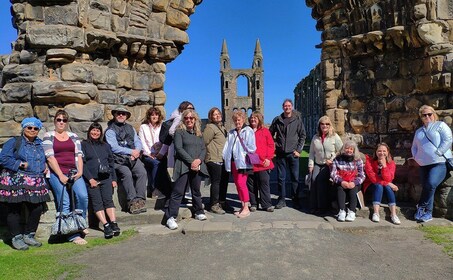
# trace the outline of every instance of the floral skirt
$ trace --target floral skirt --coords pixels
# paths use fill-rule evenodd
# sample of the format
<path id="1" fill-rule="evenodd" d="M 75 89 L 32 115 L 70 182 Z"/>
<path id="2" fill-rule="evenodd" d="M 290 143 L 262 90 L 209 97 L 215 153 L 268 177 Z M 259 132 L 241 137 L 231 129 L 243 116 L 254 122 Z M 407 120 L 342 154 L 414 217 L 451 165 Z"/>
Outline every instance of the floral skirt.
<path id="1" fill-rule="evenodd" d="M 4 168 L 0 175 L 0 202 L 13 203 L 27 202 L 34 203 L 40 203 L 50 201 L 49 191 L 44 174 L 28 174 L 21 172 L 15 172 Z"/>

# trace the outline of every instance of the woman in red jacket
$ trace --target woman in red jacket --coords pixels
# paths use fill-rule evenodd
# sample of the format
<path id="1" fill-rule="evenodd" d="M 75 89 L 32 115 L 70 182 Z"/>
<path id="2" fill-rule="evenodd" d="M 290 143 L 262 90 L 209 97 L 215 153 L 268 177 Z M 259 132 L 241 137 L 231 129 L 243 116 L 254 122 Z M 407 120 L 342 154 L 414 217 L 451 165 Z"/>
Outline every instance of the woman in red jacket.
<path id="1" fill-rule="evenodd" d="M 367 177 L 363 186 L 364 192 L 367 190 L 368 186 L 372 185 L 373 197 L 373 209 L 372 222 L 380 222 L 379 210 L 384 190 L 386 194 L 391 215 L 390 216 L 392 223 L 399 225 L 401 223 L 396 213 L 396 200 L 394 192 L 398 191 L 398 187 L 394 184 L 392 182 L 394 178 L 396 167 L 391 155 L 388 145 L 385 143 L 379 143 L 373 157 L 367 155 L 366 159 L 365 170 Z"/>
<path id="2" fill-rule="evenodd" d="M 260 112 L 256 111 L 250 115 L 249 122 L 250 126 L 255 132 L 256 145 L 257 149 L 256 152 L 259 156 L 261 163 L 253 166 L 253 174 L 248 176 L 247 183 L 250 199 L 250 205 L 251 203 L 250 211 L 252 212 L 256 211 L 259 203 L 260 203 L 262 209 L 268 212 L 273 212 L 274 208 L 271 201 L 269 177 L 270 179 L 270 171 L 275 167 L 272 161 L 275 149 L 274 142 L 269 130 L 263 126 L 264 124 L 264 120 L 263 116 Z M 259 194 L 259 200 L 258 197 L 258 192 Z"/>

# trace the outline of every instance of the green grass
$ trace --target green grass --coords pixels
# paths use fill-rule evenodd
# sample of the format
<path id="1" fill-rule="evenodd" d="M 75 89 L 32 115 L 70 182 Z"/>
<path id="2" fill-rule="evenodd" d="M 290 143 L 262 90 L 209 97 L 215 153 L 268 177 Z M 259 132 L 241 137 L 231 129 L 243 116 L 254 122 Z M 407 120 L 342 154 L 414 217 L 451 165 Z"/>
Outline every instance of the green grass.
<path id="1" fill-rule="evenodd" d="M 102 238 L 88 238 L 89 243 L 84 246 L 78 246 L 71 243 L 53 244 L 44 243 L 42 247 L 38 248 L 31 248 L 26 251 L 18 251 L 3 243 L 0 243 L 0 280 L 13 279 L 19 279 L 23 280 L 30 279 L 74 279 L 83 266 L 71 263 L 66 260 L 77 254 L 91 249 L 100 246 L 116 243 L 129 238 L 137 233 L 135 230 L 128 230 L 123 232 L 120 236 L 109 240 Z"/>
<path id="2" fill-rule="evenodd" d="M 449 256 L 453 258 L 453 227 L 451 226 L 424 226 L 419 228 L 424 232 L 426 238 L 430 239 L 431 240 L 435 243 L 440 245 L 443 246 L 443 251 Z"/>

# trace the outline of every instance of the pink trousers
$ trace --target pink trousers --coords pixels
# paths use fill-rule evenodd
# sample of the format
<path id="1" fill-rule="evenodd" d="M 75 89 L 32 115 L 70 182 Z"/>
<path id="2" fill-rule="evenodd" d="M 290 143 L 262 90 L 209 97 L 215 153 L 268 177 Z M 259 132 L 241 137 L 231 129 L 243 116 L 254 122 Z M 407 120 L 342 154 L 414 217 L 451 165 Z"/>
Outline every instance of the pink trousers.
<path id="1" fill-rule="evenodd" d="M 232 162 L 232 164 L 231 168 L 233 177 L 237 190 L 239 198 L 241 202 L 249 202 L 249 196 L 248 189 L 246 183 L 248 175 L 247 174 L 239 173 L 237 169 L 234 162 Z"/>

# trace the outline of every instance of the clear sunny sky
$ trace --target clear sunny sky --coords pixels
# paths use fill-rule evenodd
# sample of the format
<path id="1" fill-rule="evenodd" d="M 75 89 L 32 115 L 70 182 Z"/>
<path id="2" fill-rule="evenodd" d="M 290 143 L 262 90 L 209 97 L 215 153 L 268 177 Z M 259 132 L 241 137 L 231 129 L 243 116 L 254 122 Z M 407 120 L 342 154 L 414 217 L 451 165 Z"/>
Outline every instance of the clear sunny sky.
<path id="1" fill-rule="evenodd" d="M 293 90 L 299 81 L 306 76 L 315 65 L 320 62 L 320 50 L 314 47 L 321 42 L 320 33 L 315 30 L 315 21 L 311 16 L 311 9 L 305 6 L 305 1 L 299 0 L 287 0 L 283 1 L 267 0 L 204 0 L 201 5 L 197 6 L 195 14 L 190 17 L 191 21 L 188 31 L 190 42 L 179 57 L 167 66 L 166 81 L 164 90 L 167 94 L 166 112 L 170 113 L 184 100 L 188 100 L 194 103 L 196 109 L 202 118 L 206 118 L 209 110 L 212 106 L 220 107 L 221 103 L 220 88 L 220 52 L 223 39 L 226 39 L 232 68 L 251 68 L 256 39 L 260 39 L 263 55 L 265 111 L 265 120 L 268 124 L 274 117 L 282 112 L 281 103 L 286 98 L 294 98 Z M 1 29 L 0 54 L 8 54 L 11 50 L 10 43 L 16 39 L 16 30 L 11 26 L 10 1 L 2 0 L 0 4 L 0 23 Z M 245 94 L 245 82 L 239 81 L 238 92 Z"/>

